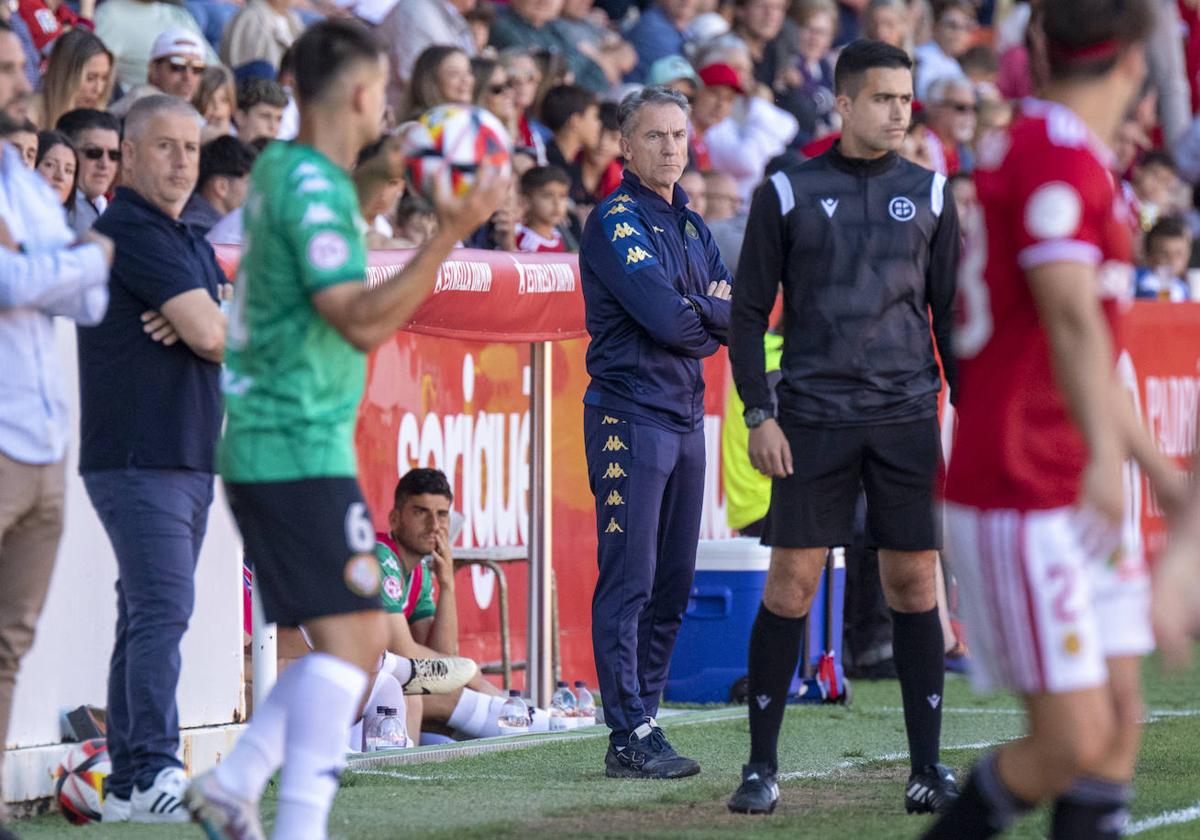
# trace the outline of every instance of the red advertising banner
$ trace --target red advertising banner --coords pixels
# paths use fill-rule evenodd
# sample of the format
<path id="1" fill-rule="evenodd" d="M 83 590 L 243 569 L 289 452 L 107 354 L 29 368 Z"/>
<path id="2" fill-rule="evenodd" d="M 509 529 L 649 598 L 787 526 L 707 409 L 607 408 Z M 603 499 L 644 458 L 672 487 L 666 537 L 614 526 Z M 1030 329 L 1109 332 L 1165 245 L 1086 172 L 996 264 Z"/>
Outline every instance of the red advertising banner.
<path id="1" fill-rule="evenodd" d="M 432 293 L 404 330 L 430 336 L 478 341 L 515 342 L 556 341 L 585 336 L 583 301 L 576 259 L 572 256 L 460 249 L 441 265 Z M 413 251 L 376 251 L 369 253 L 367 279 L 369 285 L 381 284 L 402 270 L 412 256 Z M 229 278 L 235 277 L 240 254 L 238 247 L 216 246 L 218 259 Z"/>

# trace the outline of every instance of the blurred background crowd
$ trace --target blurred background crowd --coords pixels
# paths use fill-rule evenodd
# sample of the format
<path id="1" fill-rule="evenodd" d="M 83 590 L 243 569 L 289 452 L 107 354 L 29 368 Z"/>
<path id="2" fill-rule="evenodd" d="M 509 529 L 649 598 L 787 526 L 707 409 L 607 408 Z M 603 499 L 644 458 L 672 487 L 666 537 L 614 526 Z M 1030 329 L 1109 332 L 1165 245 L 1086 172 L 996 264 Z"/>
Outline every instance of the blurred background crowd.
<path id="1" fill-rule="evenodd" d="M 8 137 L 59 193 L 75 228 L 83 232 L 103 211 L 121 174 L 120 119 L 138 98 L 161 91 L 191 100 L 206 121 L 199 179 L 183 218 L 218 243 L 237 243 L 249 169 L 265 143 L 293 138 L 297 125 L 290 47 L 308 23 L 328 16 L 355 16 L 378 28 L 388 46 L 392 67 L 385 129 L 396 130 L 439 103 L 475 104 L 491 112 L 507 129 L 518 175 L 509 203 L 463 245 L 500 250 L 573 251 L 588 211 L 620 183 L 621 163 L 615 104 L 638 85 L 663 84 L 682 90 L 692 104 L 688 170 L 681 182 L 693 207 L 709 222 L 728 264 L 735 270 L 751 194 L 766 174 L 824 152 L 839 136 L 832 73 L 840 47 L 859 37 L 877 38 L 908 50 L 917 61 L 915 114 L 903 155 L 950 178 L 962 211 L 973 205 L 972 165 L 980 142 L 1012 120 L 1016 100 L 1033 94 L 1026 39 L 1029 5 L 1009 0 L 527 0 L 79 0 L 10 0 L 0 8 L 25 45 L 27 77 L 35 93 L 34 119 Z M 1140 265 L 1133 292 L 1142 297 L 1178 302 L 1200 291 L 1192 243 L 1200 227 L 1196 188 L 1200 169 L 1200 0 L 1159 0 L 1159 23 L 1148 56 L 1152 70 L 1141 98 L 1128 115 L 1115 150 L 1115 172 L 1136 212 Z M 372 248 L 420 246 L 437 224 L 432 206 L 400 180 L 361 197 Z M 363 151 L 362 161 L 381 151 L 377 145 Z"/>

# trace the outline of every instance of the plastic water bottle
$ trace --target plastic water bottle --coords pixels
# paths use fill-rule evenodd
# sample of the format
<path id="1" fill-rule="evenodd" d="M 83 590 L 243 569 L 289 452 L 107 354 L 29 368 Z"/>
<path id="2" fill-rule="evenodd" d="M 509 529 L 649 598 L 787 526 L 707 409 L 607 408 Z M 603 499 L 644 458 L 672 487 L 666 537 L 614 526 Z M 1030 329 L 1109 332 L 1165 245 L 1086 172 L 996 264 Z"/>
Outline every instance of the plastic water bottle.
<path id="1" fill-rule="evenodd" d="M 498 719 L 499 735 L 520 735 L 527 734 L 530 730 L 530 721 L 528 709 L 518 690 L 510 690 L 508 698 L 502 706 Z"/>
<path id="2" fill-rule="evenodd" d="M 577 726 L 582 727 L 596 725 L 596 710 L 594 697 L 583 680 L 575 680 L 574 685 L 574 692 L 576 696 L 576 712 Z"/>
<path id="3" fill-rule="evenodd" d="M 407 747 L 407 735 L 405 723 L 398 715 L 398 710 L 393 707 L 385 707 L 384 715 L 379 722 L 379 739 L 377 749 L 397 749 Z"/>
<path id="4" fill-rule="evenodd" d="M 567 682 L 561 680 L 556 682 L 556 689 L 551 698 L 550 717 L 549 727 L 550 731 L 561 731 L 569 729 L 577 725 L 575 719 L 577 706 L 575 696 L 569 687 Z"/>
<path id="5" fill-rule="evenodd" d="M 377 706 L 373 713 L 368 713 L 363 723 L 363 752 L 369 752 L 380 749 L 381 725 L 386 714 L 387 706 Z"/>

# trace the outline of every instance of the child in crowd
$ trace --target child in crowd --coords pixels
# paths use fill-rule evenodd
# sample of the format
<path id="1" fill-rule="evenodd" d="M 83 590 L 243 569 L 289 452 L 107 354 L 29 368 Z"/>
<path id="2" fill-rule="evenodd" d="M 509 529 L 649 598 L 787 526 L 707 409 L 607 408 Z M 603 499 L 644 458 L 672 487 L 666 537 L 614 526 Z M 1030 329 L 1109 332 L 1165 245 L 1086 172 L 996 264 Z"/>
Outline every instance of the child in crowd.
<path id="1" fill-rule="evenodd" d="M 420 194 L 409 189 L 400 199 L 396 209 L 395 239 L 399 243 L 396 247 L 409 248 L 419 248 L 436 233 L 438 225 L 437 214 L 432 204 Z"/>
<path id="2" fill-rule="evenodd" d="M 583 186 L 589 191 L 594 204 L 600 202 L 620 186 L 623 170 L 620 148 L 620 133 L 617 103 L 605 102 L 599 105 L 598 113 L 601 125 L 597 143 L 584 149 L 581 159 L 581 171 Z"/>
<path id="3" fill-rule="evenodd" d="M 1174 302 L 1188 301 L 1190 297 L 1189 285 L 1185 278 L 1190 260 L 1192 245 L 1191 234 L 1184 220 L 1175 216 L 1166 216 L 1158 220 L 1146 235 L 1144 242 L 1145 264 L 1137 269 L 1135 276 L 1135 296 L 1140 299 L 1150 299 Z"/>
<path id="4" fill-rule="evenodd" d="M 571 184 L 570 178 L 561 168 L 553 166 L 543 166 L 530 169 L 519 179 L 524 208 L 524 224 L 517 224 L 516 237 L 517 250 L 524 252 L 558 252 L 577 251 L 576 247 L 569 247 L 561 227 L 567 221 L 568 209 L 568 194 Z"/>

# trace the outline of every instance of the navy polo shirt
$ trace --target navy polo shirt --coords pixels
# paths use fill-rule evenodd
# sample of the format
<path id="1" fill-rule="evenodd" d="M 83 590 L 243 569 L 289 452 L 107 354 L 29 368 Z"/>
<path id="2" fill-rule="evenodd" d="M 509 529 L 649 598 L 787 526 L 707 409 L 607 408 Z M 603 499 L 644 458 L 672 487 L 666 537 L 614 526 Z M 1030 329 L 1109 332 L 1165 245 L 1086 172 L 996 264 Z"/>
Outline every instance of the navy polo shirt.
<path id="1" fill-rule="evenodd" d="M 184 223 L 172 219 L 133 190 L 121 187 L 94 229 L 115 241 L 115 255 L 110 277 L 110 302 L 104 320 L 96 326 L 77 328 L 81 401 L 80 473 L 123 468 L 180 469 L 213 473 L 215 449 L 221 424 L 220 366 L 193 353 L 182 340 L 169 347 L 154 341 L 144 332 L 140 315 L 147 310 L 159 310 L 168 299 L 201 287 L 216 301 L 223 275 L 209 243 Z"/>

